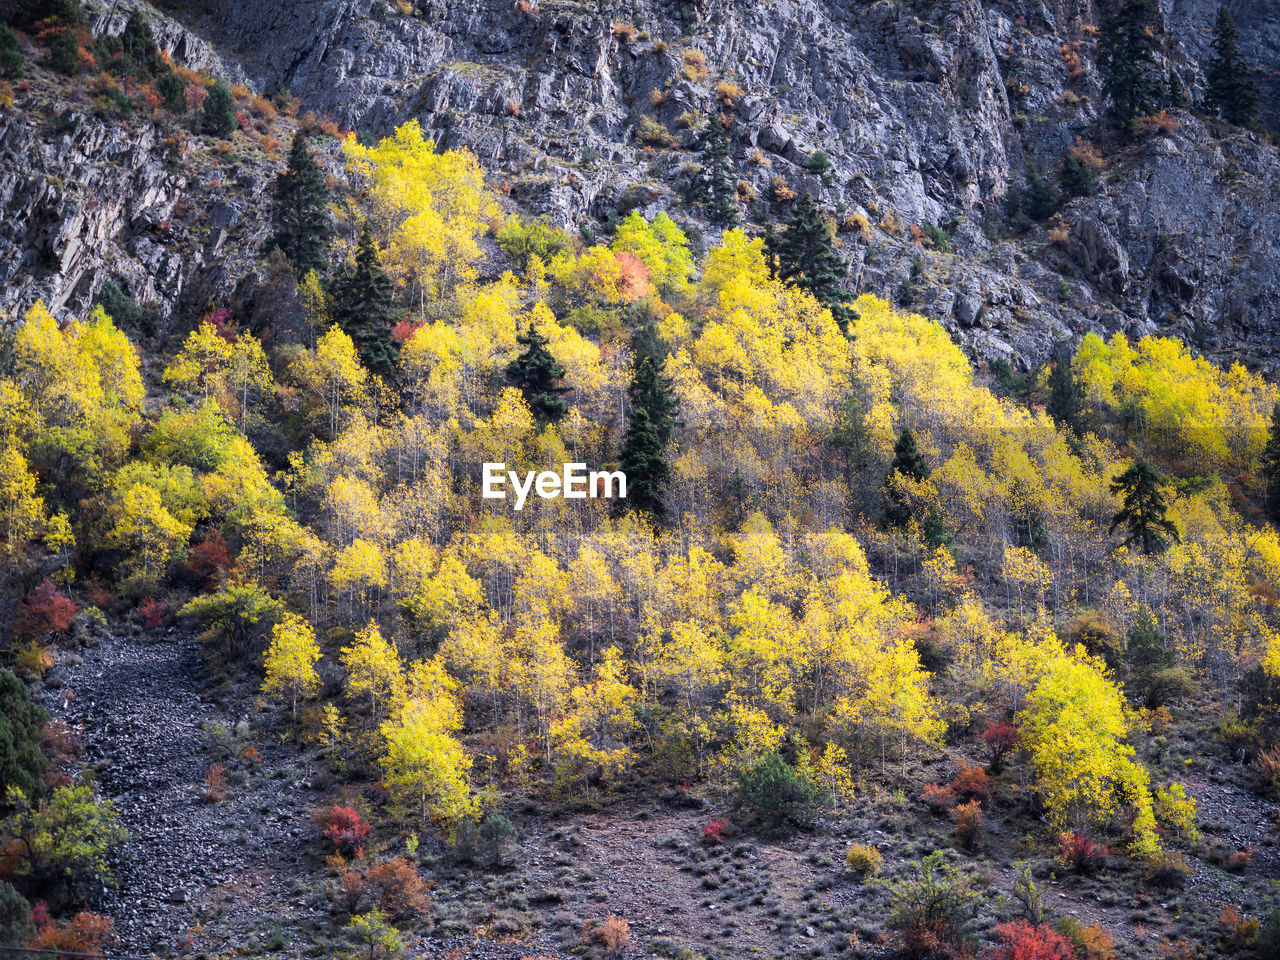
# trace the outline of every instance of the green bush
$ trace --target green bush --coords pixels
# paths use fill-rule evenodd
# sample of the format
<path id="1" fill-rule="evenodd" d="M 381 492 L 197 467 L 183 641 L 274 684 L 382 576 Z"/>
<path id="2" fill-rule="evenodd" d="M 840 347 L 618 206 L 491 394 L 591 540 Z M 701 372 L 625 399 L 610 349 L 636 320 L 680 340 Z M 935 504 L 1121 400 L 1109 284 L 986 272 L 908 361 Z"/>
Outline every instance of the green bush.
<path id="1" fill-rule="evenodd" d="M 1263 924 L 1254 943 L 1254 951 L 1261 960 L 1280 960 L 1280 909 L 1271 913 Z"/>
<path id="2" fill-rule="evenodd" d="M 27 795 L 33 795 L 39 790 L 41 778 L 47 768 L 47 762 L 41 748 L 42 732 L 47 720 L 46 711 L 31 702 L 26 685 L 13 672 L 0 668 L 0 802 L 9 788 L 15 788 Z"/>
<path id="3" fill-rule="evenodd" d="M 229 137 L 238 126 L 235 111 L 234 99 L 229 89 L 218 80 L 210 88 L 203 105 L 200 124 L 200 133 L 225 138 Z"/>
<path id="4" fill-rule="evenodd" d="M 4 830 L 13 840 L 18 860 L 17 876 L 30 877 L 34 889 L 63 882 L 72 887 L 110 880 L 108 858 L 111 850 L 128 838 L 125 829 L 120 825 L 112 801 L 95 796 L 90 786 L 81 784 L 59 787 L 45 800 L 34 803 L 19 790 L 11 788 L 8 799 L 17 809 L 4 823 Z"/>
<path id="5" fill-rule="evenodd" d="M 925 221 L 922 225 L 922 230 L 929 239 L 934 248 L 940 252 L 947 253 L 952 253 L 952 248 L 949 235 L 945 231 L 931 223 Z"/>
<path id="6" fill-rule="evenodd" d="M 484 868 L 496 867 L 506 860 L 513 848 L 516 830 L 509 819 L 500 813 L 489 813 L 478 823 L 470 819 L 464 819 L 454 828 L 450 841 L 458 860 Z"/>
<path id="7" fill-rule="evenodd" d="M 968 926 L 977 911 L 977 896 L 969 880 L 943 861 L 943 853 L 935 851 L 916 863 L 911 864 L 900 879 L 887 885 L 892 901 L 889 925 L 898 932 L 906 956 L 917 958 L 957 957 L 971 955 L 972 941 Z"/>
<path id="8" fill-rule="evenodd" d="M 24 74 L 25 70 L 25 59 L 18 48 L 17 36 L 7 24 L 0 23 L 0 75 L 19 80 Z"/>
<path id="9" fill-rule="evenodd" d="M 771 752 L 741 777 L 735 796 L 735 808 L 766 834 L 782 834 L 794 828 L 806 826 L 822 800 L 822 790 L 786 763 L 777 752 Z"/>
<path id="10" fill-rule="evenodd" d="M 51 66 L 55 71 L 68 75 L 76 74 L 80 68 L 79 53 L 79 44 L 77 34 L 74 29 L 66 28 L 58 35 L 50 46 Z"/>
<path id="11" fill-rule="evenodd" d="M 24 947 L 30 935 L 30 907 L 26 899 L 9 883 L 0 879 L 0 947 Z"/>
<path id="12" fill-rule="evenodd" d="M 543 217 L 537 219 L 515 218 L 508 221 L 496 234 L 496 239 L 500 247 L 515 260 L 521 271 L 526 270 L 535 255 L 545 265 L 565 247 L 569 237 Z"/>

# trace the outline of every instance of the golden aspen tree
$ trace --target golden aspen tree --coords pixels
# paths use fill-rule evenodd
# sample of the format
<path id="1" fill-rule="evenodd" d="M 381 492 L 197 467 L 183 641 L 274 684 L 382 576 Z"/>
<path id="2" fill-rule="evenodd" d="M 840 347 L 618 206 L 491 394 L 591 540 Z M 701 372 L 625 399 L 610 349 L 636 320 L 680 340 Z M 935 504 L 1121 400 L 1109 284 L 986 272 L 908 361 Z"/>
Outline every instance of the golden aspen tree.
<path id="1" fill-rule="evenodd" d="M 384 710 L 404 693 L 404 669 L 396 648 L 383 637 L 381 630 L 376 623 L 370 622 L 366 628 L 356 633 L 353 643 L 341 649 L 340 660 L 347 673 L 347 694 L 353 700 L 367 698 L 372 719 L 375 726 Z"/>
<path id="2" fill-rule="evenodd" d="M 1053 824 L 1060 829 L 1080 830 L 1100 825 L 1120 806 L 1128 807 L 1134 815 L 1132 848 L 1136 854 L 1151 855 L 1159 851 L 1148 774 L 1136 759 L 1133 748 L 1128 743 L 1129 727 L 1118 688 L 1110 682 L 1101 666 L 1082 656 L 1059 656 L 1047 665 L 1019 716 L 1020 740 L 1029 754 L 1037 788 Z"/>
<path id="3" fill-rule="evenodd" d="M 280 621 L 273 626 L 270 643 L 265 655 L 265 680 L 262 688 L 266 694 L 288 698 L 296 722 L 298 698 L 311 698 L 322 686 L 314 665 L 321 656 L 312 628 L 302 617 L 286 612 Z"/>
<path id="4" fill-rule="evenodd" d="M 29 472 L 27 462 L 19 450 L 13 447 L 0 448 L 0 522 L 3 528 L 6 557 L 12 562 L 25 551 L 26 547 L 36 536 L 44 520 L 44 501 L 36 495 L 37 483 L 36 477 Z"/>
<path id="5" fill-rule="evenodd" d="M 136 580 L 138 589 L 149 590 L 164 572 L 175 552 L 185 545 L 192 531 L 192 527 L 174 518 L 164 506 L 160 494 L 153 488 L 141 483 L 134 483 L 121 493 L 108 512 L 111 524 L 106 537 L 108 543 L 126 552 L 125 567 Z"/>

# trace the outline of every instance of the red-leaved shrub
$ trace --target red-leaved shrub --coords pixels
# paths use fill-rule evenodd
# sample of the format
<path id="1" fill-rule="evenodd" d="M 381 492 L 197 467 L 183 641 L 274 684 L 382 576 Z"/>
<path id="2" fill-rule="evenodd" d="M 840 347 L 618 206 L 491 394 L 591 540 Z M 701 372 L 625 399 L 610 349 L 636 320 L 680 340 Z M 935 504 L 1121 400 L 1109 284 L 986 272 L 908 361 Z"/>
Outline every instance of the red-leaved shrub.
<path id="1" fill-rule="evenodd" d="M 359 858 L 364 854 L 364 843 L 370 833 L 371 827 L 354 808 L 335 803 L 317 818 L 322 828 L 324 837 L 333 847 L 335 851 L 345 856 Z"/>
<path id="2" fill-rule="evenodd" d="M 398 856 L 390 860 L 377 864 L 364 875 L 366 887 L 389 918 L 402 921 L 408 920 L 429 910 L 431 903 L 428 893 L 429 888 L 412 864 L 406 858 Z"/>
<path id="3" fill-rule="evenodd" d="M 219 575 L 232 567 L 232 559 L 224 538 L 219 532 L 193 545 L 188 552 L 186 567 L 195 578 L 207 580 Z"/>
<path id="4" fill-rule="evenodd" d="M 949 812 L 956 804 L 955 792 L 948 786 L 944 786 L 934 783 L 925 785 L 922 799 L 925 804 L 933 813 L 938 814 Z"/>
<path id="5" fill-rule="evenodd" d="M 166 623 L 168 611 L 166 605 L 154 597 L 147 597 L 138 607 L 139 618 L 143 627 L 148 630 L 157 630 L 163 627 Z"/>
<path id="6" fill-rule="evenodd" d="M 1093 875 L 1106 866 L 1109 851 L 1107 847 L 1080 833 L 1062 833 L 1059 838 L 1059 859 L 1076 873 L 1082 875 Z"/>
<path id="7" fill-rule="evenodd" d="M 712 845 L 718 845 L 724 842 L 724 830 L 727 825 L 726 821 L 719 818 L 713 818 L 703 825 L 702 839 L 705 844 Z"/>
<path id="8" fill-rule="evenodd" d="M 37 927 L 36 935 L 26 943 L 30 949 L 55 952 L 57 956 L 68 955 L 79 955 L 85 957 L 102 957 L 104 947 L 112 941 L 112 921 L 109 917 L 86 911 L 78 913 L 64 924 L 60 925 L 48 920 L 47 909 L 44 914 L 45 924 Z"/>
<path id="9" fill-rule="evenodd" d="M 1001 944 L 991 953 L 991 960 L 1073 960 L 1074 952 L 1069 941 L 1047 926 L 1033 926 L 1020 920 L 998 926 L 996 932 Z"/>
<path id="10" fill-rule="evenodd" d="M 26 598 L 18 611 L 14 627 L 16 634 L 27 637 L 50 637 L 63 633 L 69 629 L 79 608 L 75 602 L 59 592 L 51 580 L 46 577 Z"/>
<path id="11" fill-rule="evenodd" d="M 950 785 L 951 790 L 960 798 L 967 801 L 976 800 L 985 800 L 989 792 L 989 784 L 986 771 L 977 765 L 969 765 L 961 759 L 958 772 Z"/>
<path id="12" fill-rule="evenodd" d="M 1007 719 L 1002 718 L 990 722 L 984 731 L 979 735 L 979 739 L 987 746 L 989 759 L 989 766 L 992 773 L 999 773 L 1003 766 L 1004 760 L 1008 753 L 1013 749 L 1017 742 L 1018 735 L 1017 731 Z"/>

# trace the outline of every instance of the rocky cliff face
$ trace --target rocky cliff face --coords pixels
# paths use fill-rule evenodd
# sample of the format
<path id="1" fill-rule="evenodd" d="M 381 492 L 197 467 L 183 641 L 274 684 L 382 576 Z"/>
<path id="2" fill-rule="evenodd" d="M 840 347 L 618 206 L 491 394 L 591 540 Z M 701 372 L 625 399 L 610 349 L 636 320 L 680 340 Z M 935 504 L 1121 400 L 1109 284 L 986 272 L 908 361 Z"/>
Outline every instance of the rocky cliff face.
<path id="1" fill-rule="evenodd" d="M 667 209 L 711 239 L 712 230 L 680 201 L 679 185 L 699 156 L 695 126 L 714 108 L 733 115 L 734 158 L 750 218 L 760 222 L 787 216 L 786 192 L 814 193 L 840 222 L 853 285 L 911 304 L 947 325 L 976 356 L 1030 363 L 1087 330 L 1166 331 L 1209 338 L 1216 348 L 1273 364 L 1280 271 L 1280 159 L 1266 139 L 1177 114 L 1180 126 L 1109 158 L 1100 193 L 1068 204 L 1055 222 L 1012 234 L 1002 222 L 1006 192 L 1032 160 L 1049 172 L 1078 139 L 1095 137 L 1102 98 L 1092 55 L 1099 12 L 1092 0 L 907 2 L 840 0 L 711 0 L 590 5 L 554 0 L 419 1 L 319 0 L 289 4 L 210 0 L 201 16 L 179 9 L 159 32 L 170 49 L 205 57 L 213 67 L 269 92 L 286 88 L 345 127 L 380 134 L 415 116 L 441 145 L 472 148 L 515 202 L 565 225 L 600 224 L 628 208 Z M 29 235 L 77 235 L 80 251 L 58 247 L 81 292 L 102 239 L 125 219 L 147 221 L 179 187 L 154 172 L 127 183 L 119 164 L 105 164 L 114 180 L 100 191 L 130 208 L 83 224 L 69 207 L 39 223 L 45 200 L 19 208 Z M 1168 61 L 1193 96 L 1199 91 L 1215 3 L 1167 0 Z M 194 263 L 129 250 L 139 282 L 165 297 L 185 286 L 177 271 L 239 272 L 205 241 Z M 1280 1 L 1236 4 L 1248 51 L 1275 70 L 1280 33 Z M 80 149 L 85 164 L 98 148 L 8 132 L 0 142 L 43 156 L 37 165 L 51 174 L 60 167 L 59 149 Z M 237 192 L 226 219 L 261 217 L 261 182 Z M 952 253 L 915 242 L 925 223 L 947 228 Z M 122 138 L 125 162 L 147 172 L 135 137 Z M 810 167 L 819 151 L 831 161 L 825 175 Z"/>

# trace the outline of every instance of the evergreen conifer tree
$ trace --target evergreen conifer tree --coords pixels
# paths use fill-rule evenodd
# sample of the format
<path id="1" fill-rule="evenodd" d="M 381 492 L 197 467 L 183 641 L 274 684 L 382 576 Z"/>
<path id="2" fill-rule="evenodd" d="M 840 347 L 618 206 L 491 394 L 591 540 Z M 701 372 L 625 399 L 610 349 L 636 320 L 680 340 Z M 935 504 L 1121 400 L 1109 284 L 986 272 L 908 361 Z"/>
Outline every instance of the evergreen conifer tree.
<path id="1" fill-rule="evenodd" d="M 209 90 L 204 102 L 200 122 L 200 133 L 225 138 L 230 136 L 238 126 L 235 110 L 234 99 L 229 89 L 220 81 L 216 81 Z"/>
<path id="2" fill-rule="evenodd" d="M 770 228 L 766 233 L 765 249 L 775 276 L 808 291 L 821 303 L 831 309 L 841 329 L 845 329 L 850 318 L 849 294 L 841 287 L 849 269 L 837 252 L 829 229 L 819 209 L 810 196 L 806 195 L 801 199 L 780 235 Z"/>
<path id="3" fill-rule="evenodd" d="M 722 227 L 731 228 L 739 222 L 734 175 L 731 157 L 731 144 L 727 126 L 718 114 L 712 114 L 702 141 L 705 172 L 705 183 L 699 191 L 714 223 Z"/>
<path id="4" fill-rule="evenodd" d="M 1030 162 L 1027 167 L 1026 180 L 1026 188 L 1023 195 L 1023 207 L 1027 215 L 1036 221 L 1045 220 L 1058 210 L 1059 199 L 1053 188 L 1040 174 L 1034 162 Z"/>
<path id="5" fill-rule="evenodd" d="M 1050 371 L 1048 382 L 1050 392 L 1046 407 L 1047 411 L 1060 426 L 1077 432 L 1079 428 L 1080 398 L 1079 393 L 1073 374 L 1069 357 L 1064 354 L 1057 357 Z"/>
<path id="6" fill-rule="evenodd" d="M 509 363 L 505 373 L 520 388 L 531 411 L 541 424 L 558 424 L 567 412 L 568 408 L 563 396 L 569 389 L 558 384 L 565 373 L 563 366 L 556 360 L 547 348 L 549 340 L 531 324 L 528 332 L 518 337 L 518 342 L 526 348 L 524 353 Z"/>
<path id="7" fill-rule="evenodd" d="M 621 467 L 628 479 L 628 501 L 619 504 L 620 508 L 641 510 L 650 514 L 656 522 L 666 517 L 661 494 L 671 475 L 665 449 L 677 420 L 678 403 L 672 391 L 672 381 L 661 372 L 667 352 L 651 316 L 633 333 L 634 373 L 628 392 L 632 409 L 621 452 Z"/>
<path id="8" fill-rule="evenodd" d="M 1280 402 L 1273 409 L 1268 440 L 1261 455 L 1261 470 L 1265 485 L 1265 494 L 1268 513 L 1274 523 L 1280 525 Z"/>
<path id="9" fill-rule="evenodd" d="M 1256 125 L 1258 121 L 1260 98 L 1259 88 L 1239 47 L 1239 31 L 1226 6 L 1221 6 L 1217 16 L 1212 43 L 1214 54 L 1207 73 L 1206 107 L 1233 125 L 1245 127 Z"/>
<path id="10" fill-rule="evenodd" d="M 275 233 L 268 246 L 279 246 L 300 276 L 311 270 L 323 271 L 326 265 L 326 248 L 333 228 L 328 207 L 329 196 L 322 171 L 308 150 L 303 135 L 299 131 L 294 137 L 290 151 L 288 168 L 278 175 L 275 187 L 273 214 Z"/>
<path id="11" fill-rule="evenodd" d="M 126 67 L 129 72 L 146 78 L 157 77 L 170 71 L 160 54 L 155 37 L 149 22 L 139 11 L 135 10 L 130 14 L 121 37 Z"/>
<path id="12" fill-rule="evenodd" d="M 391 336 L 394 301 L 391 281 L 383 269 L 371 232 L 366 224 L 359 238 L 354 267 L 335 280 L 332 292 L 334 319 L 353 341 L 364 364 L 372 370 L 384 372 L 393 368 L 398 360 L 400 350 Z"/>
<path id="13" fill-rule="evenodd" d="M 1093 193 L 1095 184 L 1095 175 L 1092 167 L 1085 161 L 1080 159 L 1073 155 L 1069 154 L 1063 159 L 1059 182 L 1063 193 L 1070 197 L 1080 197 L 1089 195 Z"/>
<path id="14" fill-rule="evenodd" d="M 1163 479 L 1153 466 L 1140 459 L 1112 480 L 1110 487 L 1112 493 L 1123 495 L 1123 506 L 1113 517 L 1110 529 L 1123 525 L 1129 533 L 1124 542 L 1126 546 L 1138 545 L 1146 556 L 1166 549 L 1170 540 L 1177 541 L 1179 537 L 1176 527 L 1165 516 L 1167 508 L 1164 495 L 1160 489 Z"/>
<path id="15" fill-rule="evenodd" d="M 1108 116 L 1116 129 L 1127 136 L 1137 133 L 1137 121 L 1160 110 L 1167 102 L 1168 93 L 1156 59 L 1159 48 L 1159 10 L 1156 0 L 1113 0 L 1112 10 L 1103 20 L 1098 50 L 1098 59 L 1103 78 L 1103 90 L 1109 100 Z"/>
<path id="16" fill-rule="evenodd" d="M 631 413 L 620 456 L 620 466 L 627 478 L 627 507 L 646 512 L 657 522 L 665 518 L 665 508 L 662 498 L 663 489 L 670 478 L 670 471 L 665 452 L 665 445 L 661 439 L 657 428 L 644 407 L 634 407 Z"/>
<path id="17" fill-rule="evenodd" d="M 925 480 L 930 476 L 931 470 L 923 455 L 919 450 L 912 432 L 909 428 L 903 428 L 894 448 L 894 457 L 886 478 L 886 521 L 891 526 L 899 527 L 906 526 L 912 516 L 910 505 L 905 499 L 893 480 L 894 474 L 900 474 L 907 479 L 918 482 Z"/>

